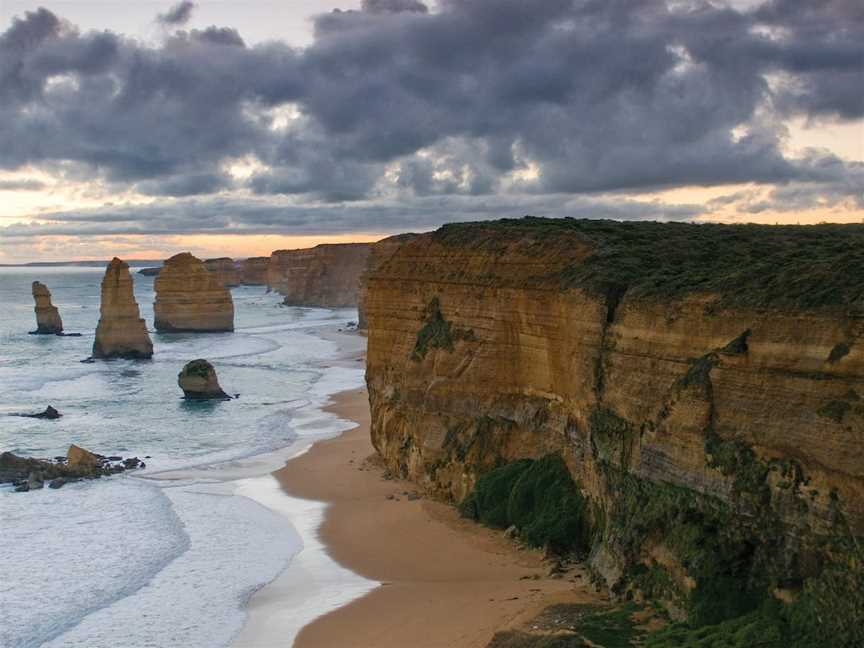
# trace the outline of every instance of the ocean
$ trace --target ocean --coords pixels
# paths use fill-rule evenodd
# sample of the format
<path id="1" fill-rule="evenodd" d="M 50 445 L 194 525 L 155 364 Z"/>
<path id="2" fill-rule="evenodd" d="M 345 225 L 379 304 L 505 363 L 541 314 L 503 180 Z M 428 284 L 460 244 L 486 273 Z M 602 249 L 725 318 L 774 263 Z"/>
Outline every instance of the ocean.
<path id="1" fill-rule="evenodd" d="M 243 625 L 248 597 L 292 565 L 301 550 L 317 553 L 315 570 L 328 588 L 297 606 L 296 628 L 375 586 L 328 560 L 314 535 L 324 506 L 282 495 L 269 473 L 316 440 L 340 433 L 354 425 L 322 410 L 332 393 L 363 386 L 363 365 L 355 359 L 366 343 L 359 335 L 338 332 L 357 317 L 357 311 L 286 307 L 259 285 L 234 288 L 235 332 L 215 334 L 157 334 L 152 330 L 153 278 L 133 273 L 136 298 L 154 343 L 154 360 L 79 362 L 89 356 L 98 319 L 102 268 L 56 267 L 0 269 L 0 450 L 37 458 L 64 455 L 71 442 L 103 455 L 149 457 L 141 471 L 22 494 L 0 485 L 0 645 L 5 648 L 110 646 L 227 647 Z M 230 401 L 200 403 L 183 401 L 176 377 L 186 361 L 204 357 L 213 363 L 224 391 L 240 397 Z M 67 332 L 81 332 L 82 337 L 28 336 L 35 327 L 31 283 L 36 279 L 48 285 Z M 63 417 L 55 421 L 17 417 L 12 414 L 40 412 L 52 404 Z"/>

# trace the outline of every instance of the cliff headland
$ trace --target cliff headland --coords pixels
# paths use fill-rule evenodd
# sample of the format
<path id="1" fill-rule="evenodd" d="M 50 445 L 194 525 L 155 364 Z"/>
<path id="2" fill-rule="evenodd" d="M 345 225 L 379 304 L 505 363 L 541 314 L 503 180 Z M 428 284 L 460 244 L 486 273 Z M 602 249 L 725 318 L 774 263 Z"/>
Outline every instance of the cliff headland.
<path id="1" fill-rule="evenodd" d="M 789 645 L 860 645 L 864 615 L 862 538 L 864 524 L 864 225 L 738 226 L 529 218 L 453 225 L 389 245 L 364 281 L 364 303 L 369 333 L 367 374 L 373 443 L 392 473 L 413 480 L 432 496 L 459 504 L 464 514 L 496 528 L 512 527 L 524 542 L 583 557 L 596 578 L 622 599 L 661 601 L 671 617 L 686 623 L 675 632 L 728 633 L 748 628 L 778 636 Z"/>

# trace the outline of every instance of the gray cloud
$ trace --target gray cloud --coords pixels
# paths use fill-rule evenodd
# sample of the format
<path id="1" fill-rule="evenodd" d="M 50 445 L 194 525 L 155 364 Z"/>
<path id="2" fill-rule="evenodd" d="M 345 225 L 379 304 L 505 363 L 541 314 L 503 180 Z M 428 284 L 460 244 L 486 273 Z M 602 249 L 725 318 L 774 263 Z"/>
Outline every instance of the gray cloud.
<path id="1" fill-rule="evenodd" d="M 183 0 L 164 13 L 158 15 L 156 19 L 158 23 L 168 26 L 173 26 L 186 24 L 190 20 L 192 13 L 197 4 L 188 0 Z"/>
<path id="2" fill-rule="evenodd" d="M 37 180 L 27 179 L 20 180 L 0 180 L 0 191 L 37 191 L 47 187 L 46 183 Z"/>
<path id="3" fill-rule="evenodd" d="M 257 195 L 291 195 L 324 202 L 384 200 L 388 190 L 406 197 L 465 196 L 479 202 L 492 195 L 504 205 L 534 196 L 633 191 L 676 186 L 739 183 L 807 183 L 852 195 L 860 191 L 860 176 L 849 172 L 849 165 L 825 153 L 794 160 L 782 153 L 784 122 L 791 117 L 851 119 L 864 118 L 864 11 L 856 0 L 774 0 L 746 12 L 695 2 L 676 10 L 662 1 L 584 0 L 440 0 L 435 11 L 415 0 L 365 0 L 362 11 L 333 12 L 316 18 L 314 43 L 300 51 L 280 42 L 248 46 L 237 31 L 226 27 L 174 32 L 155 47 L 108 32 L 80 32 L 43 8 L 15 20 L 0 37 L 0 169 L 65 162 L 80 173 L 156 196 L 202 195 L 239 187 L 224 169 L 227 160 L 252 155 L 269 168 L 249 179 L 245 188 Z M 270 111 L 289 102 L 300 116 L 276 128 Z M 192 3 L 181 3 L 161 18 L 173 25 L 185 23 Z"/>

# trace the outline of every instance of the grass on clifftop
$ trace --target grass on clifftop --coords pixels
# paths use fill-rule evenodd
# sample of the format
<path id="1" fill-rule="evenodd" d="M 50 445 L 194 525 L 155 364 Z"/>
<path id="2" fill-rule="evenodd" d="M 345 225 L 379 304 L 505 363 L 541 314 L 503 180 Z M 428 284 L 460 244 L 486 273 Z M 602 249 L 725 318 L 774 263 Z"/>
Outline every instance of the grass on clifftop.
<path id="1" fill-rule="evenodd" d="M 604 296 L 625 290 L 629 297 L 659 298 L 678 297 L 695 292 L 711 292 L 719 294 L 725 304 L 798 309 L 849 308 L 864 311 L 864 224 L 826 224 L 807 226 L 736 225 L 610 221 L 610 220 L 527 218 L 445 225 L 432 235 L 438 243 L 498 247 L 501 233 L 506 233 L 508 240 L 528 238 L 538 241 L 537 254 L 543 255 L 542 240 L 573 235 L 594 249 L 588 257 L 545 279 L 558 279 L 563 288 L 579 287 Z"/>

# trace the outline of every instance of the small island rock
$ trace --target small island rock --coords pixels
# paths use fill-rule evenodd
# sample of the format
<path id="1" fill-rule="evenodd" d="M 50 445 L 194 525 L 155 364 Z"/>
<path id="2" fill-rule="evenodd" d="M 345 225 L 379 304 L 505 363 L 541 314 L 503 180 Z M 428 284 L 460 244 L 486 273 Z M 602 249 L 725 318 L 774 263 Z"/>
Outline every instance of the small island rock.
<path id="1" fill-rule="evenodd" d="M 196 400 L 220 399 L 225 400 L 231 399 L 220 387 L 214 367 L 205 359 L 196 359 L 186 364 L 183 369 L 178 375 L 178 384 L 183 391 L 185 399 Z"/>

